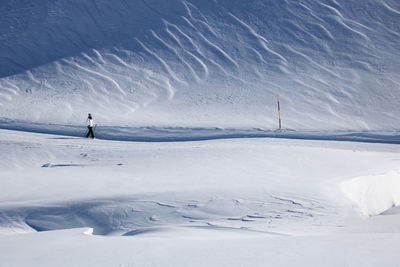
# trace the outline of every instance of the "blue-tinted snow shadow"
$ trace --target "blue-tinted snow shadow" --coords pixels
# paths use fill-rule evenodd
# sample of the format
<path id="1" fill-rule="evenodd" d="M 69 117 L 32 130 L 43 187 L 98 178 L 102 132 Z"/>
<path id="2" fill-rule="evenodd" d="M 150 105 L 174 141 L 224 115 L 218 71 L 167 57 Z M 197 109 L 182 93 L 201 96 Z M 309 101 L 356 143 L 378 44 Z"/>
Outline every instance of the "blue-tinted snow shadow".
<path id="1" fill-rule="evenodd" d="M 70 163 L 62 164 L 64 163 L 59 164 L 51 163 L 46 163 L 41 166 L 43 168 L 47 168 L 64 167 L 81 167 L 86 165 L 83 164 L 76 164 Z"/>
<path id="2" fill-rule="evenodd" d="M 335 141 L 345 141 L 375 143 L 400 144 L 400 132 L 396 131 L 392 132 L 365 132 L 343 131 L 297 131 L 290 129 L 279 130 L 255 128 L 240 129 L 230 128 L 215 128 L 211 127 L 207 128 L 193 127 L 145 127 L 97 126 L 94 131 L 97 139 L 121 141 L 152 142 L 171 142 L 194 141 L 200 141 L 220 139 L 245 138 L 278 138 L 308 140 Z M 48 137 L 52 139 L 72 139 L 85 137 L 88 129 L 84 126 L 36 123 L 33 123 L 2 118 L 0 121 L 0 129 L 12 130 L 57 135 L 63 136 L 61 137 Z"/>
<path id="3" fill-rule="evenodd" d="M 0 43 L 0 78 L 12 75 L 71 56 L 75 56 L 94 48 L 96 49 L 118 47 L 128 50 L 137 51 L 143 51 L 135 38 L 142 38 L 146 34 L 146 30 L 165 27 L 162 18 L 174 22 L 184 20 L 180 17 L 185 15 L 184 5 L 179 0 L 159 1 L 152 1 L 136 0 L 128 1 L 122 0 L 106 1 L 102 0 L 72 1 L 58 1 L 45 0 L 41 1 L 9 1 L 0 4 L 0 9 L 2 16 L 0 22 L 0 32 L 4 37 Z M 26 25 L 29 25 L 29 31 L 26 30 Z"/>
<path id="4" fill-rule="evenodd" d="M 283 235 L 279 233 L 255 229 L 254 221 L 262 225 L 285 219 L 306 220 L 310 218 L 309 213 L 319 217 L 323 209 L 314 205 L 315 199 L 302 199 L 304 206 L 300 207 L 292 202 L 288 201 L 282 197 L 283 201 L 279 201 L 274 197 L 268 195 L 261 200 L 264 205 L 260 205 L 260 200 L 246 200 L 242 202 L 230 197 L 223 197 L 218 199 L 201 197 L 197 200 L 188 199 L 182 194 L 169 194 L 158 193 L 147 195 L 124 196 L 102 199 L 91 199 L 53 203 L 22 203 L 18 205 L 2 205 L 0 215 L 0 228 L 21 228 L 21 226 L 28 231 L 33 230 L 37 232 L 87 227 L 93 228 L 94 235 L 112 235 L 135 236 L 166 231 L 174 231 L 178 228 L 211 230 L 235 233 L 247 233 L 277 235 Z M 307 214 L 300 215 L 296 218 L 288 211 L 297 209 L 302 210 L 307 208 Z M 243 218 L 248 217 L 253 214 L 253 220 L 249 221 L 232 222 L 228 219 L 234 217 Z M 289 196 L 297 201 L 297 196 Z M 193 193 L 188 195 L 193 199 Z M 224 225 L 227 221 L 229 225 Z"/>

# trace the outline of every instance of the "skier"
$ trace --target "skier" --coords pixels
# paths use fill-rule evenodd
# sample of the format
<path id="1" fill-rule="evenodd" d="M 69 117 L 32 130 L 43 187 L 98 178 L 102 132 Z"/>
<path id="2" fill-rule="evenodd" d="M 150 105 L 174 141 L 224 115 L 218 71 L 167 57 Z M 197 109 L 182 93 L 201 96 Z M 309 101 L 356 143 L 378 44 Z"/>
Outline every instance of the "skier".
<path id="1" fill-rule="evenodd" d="M 93 127 L 94 125 L 92 116 L 89 112 L 88 117 L 86 122 L 87 122 L 88 131 L 86 135 L 86 138 L 88 138 L 90 134 L 92 139 L 96 138 L 95 137 L 93 131 Z"/>

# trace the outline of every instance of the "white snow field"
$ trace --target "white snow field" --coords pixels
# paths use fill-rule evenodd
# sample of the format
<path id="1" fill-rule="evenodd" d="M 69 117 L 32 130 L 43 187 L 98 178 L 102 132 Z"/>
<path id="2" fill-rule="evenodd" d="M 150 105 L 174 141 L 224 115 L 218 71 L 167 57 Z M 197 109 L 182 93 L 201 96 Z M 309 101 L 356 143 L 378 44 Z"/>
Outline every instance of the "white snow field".
<path id="1" fill-rule="evenodd" d="M 248 139 L 244 138 L 182 142 L 137 142 L 94 140 L 65 136 L 0 130 L 1 181 L 0 210 L 0 266 L 253 266 L 399 266 L 398 246 L 400 241 L 400 211 L 392 206 L 399 204 L 400 154 L 398 145 L 327 141 L 313 141 L 259 138 Z M 386 180 L 381 186 L 376 179 Z"/>
<path id="2" fill-rule="evenodd" d="M 400 2 L 395 0 L 87 0 L 44 0 L 40 1 L 2 0 L 0 4 L 0 267 L 23 266 L 125 266 L 400 266 L 400 223 Z M 96 140 L 83 138 L 87 130 L 84 123 L 88 112 L 94 115 Z M 279 93 L 283 128 L 277 131 L 277 97 Z"/>

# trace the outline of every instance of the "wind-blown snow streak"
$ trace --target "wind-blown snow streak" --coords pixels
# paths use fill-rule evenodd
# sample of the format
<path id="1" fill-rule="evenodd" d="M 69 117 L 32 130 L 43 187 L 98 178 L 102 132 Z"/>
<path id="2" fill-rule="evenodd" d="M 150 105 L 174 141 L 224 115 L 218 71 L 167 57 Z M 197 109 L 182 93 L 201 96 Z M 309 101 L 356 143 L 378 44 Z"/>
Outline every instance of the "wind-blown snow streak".
<path id="1" fill-rule="evenodd" d="M 64 59 L 64 61 L 78 68 L 88 72 L 92 74 L 96 75 L 104 79 L 109 81 L 109 82 L 115 86 L 115 88 L 119 90 L 119 91 L 122 95 L 126 95 L 125 91 L 121 88 L 119 84 L 113 79 L 105 75 L 95 71 L 89 69 L 79 65 L 80 64 Z"/>
<path id="2" fill-rule="evenodd" d="M 177 76 L 171 68 L 164 59 L 163 59 L 155 53 L 149 49 L 146 45 L 144 45 L 141 41 L 137 40 L 138 42 L 147 53 L 148 51 L 148 53 L 159 61 L 165 69 L 168 75 L 178 82 L 184 85 L 186 85 L 188 84 L 179 78 Z"/>
<path id="3" fill-rule="evenodd" d="M 400 11 L 394 8 L 389 5 L 384 1 L 381 1 L 382 5 L 390 11 L 396 14 L 400 15 Z"/>
<path id="4" fill-rule="evenodd" d="M 269 44 L 268 40 L 264 37 L 256 33 L 251 27 L 235 16 L 232 14 L 230 13 L 228 14 L 243 26 L 248 29 L 251 34 L 252 35 L 258 40 L 260 44 L 267 52 L 272 54 L 276 56 L 282 60 L 284 64 L 287 64 L 287 61 L 283 56 L 267 47 L 268 43 Z"/>

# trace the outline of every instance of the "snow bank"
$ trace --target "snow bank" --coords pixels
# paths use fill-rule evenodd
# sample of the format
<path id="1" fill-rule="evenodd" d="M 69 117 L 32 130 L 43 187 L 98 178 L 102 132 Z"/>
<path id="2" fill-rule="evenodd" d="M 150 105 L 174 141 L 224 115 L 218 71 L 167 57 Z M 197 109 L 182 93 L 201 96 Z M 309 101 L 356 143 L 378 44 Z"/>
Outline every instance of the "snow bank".
<path id="1" fill-rule="evenodd" d="M 341 185 L 342 189 L 348 198 L 356 203 L 364 214 L 369 215 L 377 215 L 394 206 L 400 205 L 400 170 L 396 170 L 380 175 L 362 176 L 342 183 Z"/>

